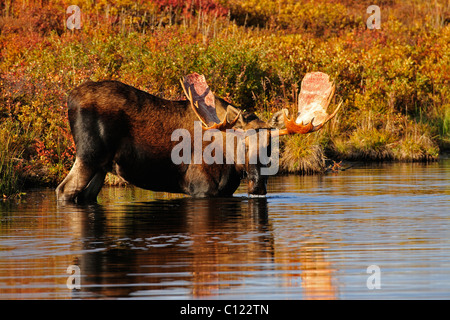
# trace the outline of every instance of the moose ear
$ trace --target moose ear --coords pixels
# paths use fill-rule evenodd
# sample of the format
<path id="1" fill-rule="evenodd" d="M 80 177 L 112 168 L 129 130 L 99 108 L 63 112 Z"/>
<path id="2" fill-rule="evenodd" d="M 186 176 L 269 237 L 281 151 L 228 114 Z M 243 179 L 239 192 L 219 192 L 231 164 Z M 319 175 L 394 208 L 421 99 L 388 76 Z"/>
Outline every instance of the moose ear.
<path id="1" fill-rule="evenodd" d="M 283 109 L 275 113 L 269 121 L 269 124 L 271 128 L 277 129 L 281 129 L 285 128 L 285 126 L 283 114 L 284 112 L 287 116 L 289 114 L 288 109 Z"/>
<path id="2" fill-rule="evenodd" d="M 215 95 L 215 101 L 216 111 L 217 115 L 222 122 L 224 120 L 226 116 L 228 103 L 223 99 Z"/>
<path id="3" fill-rule="evenodd" d="M 242 129 L 245 123 L 245 120 L 242 114 L 242 110 L 239 109 L 229 104 L 228 102 L 221 98 L 217 96 L 215 96 L 215 101 L 216 111 L 219 118 L 222 121 L 226 119 L 229 123 L 235 120 L 238 115 L 239 115 L 239 117 L 234 127 Z"/>
<path id="4" fill-rule="evenodd" d="M 244 128 L 245 124 L 244 118 L 241 110 L 231 105 L 228 105 L 226 111 L 227 109 L 226 113 L 227 121 L 231 122 L 232 121 L 239 115 L 239 117 L 234 127 L 242 129 Z"/>

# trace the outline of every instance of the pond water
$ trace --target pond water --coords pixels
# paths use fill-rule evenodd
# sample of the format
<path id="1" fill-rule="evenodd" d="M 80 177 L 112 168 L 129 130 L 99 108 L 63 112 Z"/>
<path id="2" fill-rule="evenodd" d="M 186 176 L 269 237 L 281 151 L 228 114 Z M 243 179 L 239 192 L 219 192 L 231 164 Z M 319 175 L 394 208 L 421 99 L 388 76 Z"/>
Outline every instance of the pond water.
<path id="1" fill-rule="evenodd" d="M 269 178 L 267 198 L 248 198 L 244 183 L 232 199 L 197 199 L 142 190 L 132 187 L 105 187 L 100 194 L 97 206 L 57 205 L 53 189 L 34 189 L 18 201 L 0 202 L 0 299 L 67 299 L 71 298 L 191 299 L 450 299 L 450 160 L 430 164 L 400 164 L 356 166 L 348 170 L 321 176 L 278 176 Z"/>

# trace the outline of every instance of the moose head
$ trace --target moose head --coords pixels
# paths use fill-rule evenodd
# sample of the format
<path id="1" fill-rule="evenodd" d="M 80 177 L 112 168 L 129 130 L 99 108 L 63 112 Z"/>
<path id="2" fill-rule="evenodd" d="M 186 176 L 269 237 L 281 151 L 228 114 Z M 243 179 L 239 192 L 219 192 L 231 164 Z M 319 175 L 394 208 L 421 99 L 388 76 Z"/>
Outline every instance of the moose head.
<path id="1" fill-rule="evenodd" d="M 236 165 L 236 170 L 248 179 L 248 193 L 252 195 L 265 195 L 268 176 L 278 172 L 278 136 L 290 134 L 305 134 L 319 130 L 327 122 L 334 117 L 340 107 L 340 104 L 332 114 L 328 114 L 326 110 L 334 94 L 335 86 L 330 81 L 326 74 L 319 72 L 307 74 L 303 80 L 298 102 L 298 111 L 296 120 L 289 119 L 286 110 L 276 113 L 268 123 L 260 120 L 255 114 L 243 114 L 241 110 L 231 105 L 224 108 L 223 100 L 219 102 L 219 107 L 216 107 L 216 98 L 206 83 L 205 76 L 193 73 L 180 80 L 181 84 L 192 109 L 202 124 L 202 131 L 226 131 L 227 135 L 221 137 L 227 139 L 227 143 L 218 145 L 219 154 L 224 145 L 227 147 L 226 154 L 231 154 L 235 156 L 234 161 L 229 163 Z M 273 151 L 275 154 L 270 163 L 277 168 L 266 169 Z M 218 159 L 221 164 L 224 157 L 219 155 Z M 219 112 L 222 116 L 222 122 L 218 116 Z M 271 129 L 284 128 L 281 130 L 273 130 Z M 216 136 L 221 140 L 220 134 Z M 237 138 L 237 144 L 233 143 Z"/>

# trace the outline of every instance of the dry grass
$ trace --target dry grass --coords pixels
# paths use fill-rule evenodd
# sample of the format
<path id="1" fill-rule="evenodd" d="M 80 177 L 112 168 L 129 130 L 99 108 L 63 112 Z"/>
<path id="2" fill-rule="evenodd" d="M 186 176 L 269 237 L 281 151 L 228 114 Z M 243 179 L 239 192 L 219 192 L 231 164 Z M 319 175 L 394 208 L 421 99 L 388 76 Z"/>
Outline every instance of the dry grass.
<path id="1" fill-rule="evenodd" d="M 424 134 L 419 135 L 416 131 L 415 133 L 407 133 L 404 138 L 398 143 L 398 147 L 394 149 L 394 156 L 395 160 L 406 162 L 429 161 L 434 161 L 438 158 L 439 154 L 439 150 L 428 135 Z"/>
<path id="2" fill-rule="evenodd" d="M 10 136 L 5 134 L 4 130 L 0 130 L 0 200 L 8 198 L 11 196 L 18 195 L 21 188 L 21 181 L 19 171 L 16 167 L 23 151 L 17 146 L 12 146 Z"/>
<path id="3" fill-rule="evenodd" d="M 326 167 L 325 164 L 325 155 L 322 146 L 318 144 L 317 139 L 314 135 L 295 135 L 297 136 L 288 137 L 284 142 L 280 157 L 280 172 L 283 173 L 311 174 L 324 172 Z"/>
<path id="4" fill-rule="evenodd" d="M 411 121 L 401 125 L 398 121 L 388 122 L 376 125 L 362 126 L 355 129 L 348 138 L 341 136 L 335 137 L 331 142 L 331 152 L 338 158 L 347 160 L 384 161 L 401 161 L 405 162 L 424 161 L 434 161 L 438 159 L 439 155 L 439 149 L 437 145 L 430 137 L 429 131 L 424 124 L 415 123 Z"/>

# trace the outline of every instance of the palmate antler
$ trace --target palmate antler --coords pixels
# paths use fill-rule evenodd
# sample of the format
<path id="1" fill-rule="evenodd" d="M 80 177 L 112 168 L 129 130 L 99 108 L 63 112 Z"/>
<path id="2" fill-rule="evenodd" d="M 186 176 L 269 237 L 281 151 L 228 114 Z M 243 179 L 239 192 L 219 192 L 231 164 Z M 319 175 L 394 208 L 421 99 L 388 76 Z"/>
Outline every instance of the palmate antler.
<path id="1" fill-rule="evenodd" d="M 209 88 L 207 84 L 204 76 L 196 73 L 188 75 L 180 80 L 182 87 L 187 98 L 190 102 L 192 109 L 203 124 L 203 130 L 217 129 L 222 131 L 233 128 L 240 116 L 240 112 L 232 122 L 228 122 L 227 115 L 221 123 L 218 117 L 215 108 L 215 99 L 214 95 Z"/>
<path id="2" fill-rule="evenodd" d="M 314 72 L 306 74 L 302 82 L 298 102 L 298 115 L 295 121 L 291 119 L 289 119 L 285 113 L 283 113 L 286 129 L 279 130 L 279 135 L 294 134 L 304 134 L 316 131 L 322 128 L 324 124 L 333 118 L 341 107 L 342 101 L 331 115 L 327 113 L 327 109 L 333 97 L 335 90 L 335 85 L 329 81 L 329 77 L 327 74 L 320 72 Z"/>

